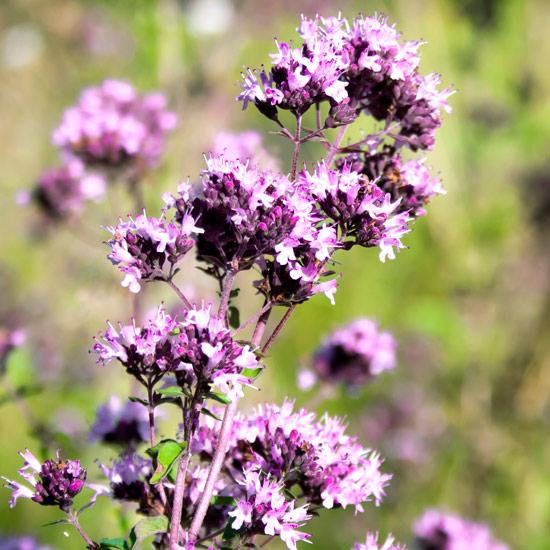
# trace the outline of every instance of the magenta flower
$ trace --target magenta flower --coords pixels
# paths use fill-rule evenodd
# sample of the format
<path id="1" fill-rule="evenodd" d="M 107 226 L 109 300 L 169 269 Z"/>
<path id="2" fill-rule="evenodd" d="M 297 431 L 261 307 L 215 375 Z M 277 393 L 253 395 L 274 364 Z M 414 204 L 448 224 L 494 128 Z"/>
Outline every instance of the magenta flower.
<path id="1" fill-rule="evenodd" d="M 63 511 L 68 512 L 73 503 L 73 498 L 81 492 L 84 487 L 86 478 L 86 470 L 80 466 L 79 461 L 66 461 L 61 459 L 58 451 L 58 461 L 48 460 L 41 464 L 27 448 L 24 453 L 18 453 L 25 459 L 25 464 L 18 472 L 31 487 L 2 477 L 7 482 L 5 486 L 13 491 L 9 506 L 13 509 L 19 497 L 28 498 L 43 505 L 51 505 L 58 506 Z"/>
<path id="2" fill-rule="evenodd" d="M 307 374 L 303 370 L 299 375 L 303 383 L 302 389 L 308 389 L 318 381 L 334 384 L 342 383 L 351 388 L 358 387 L 370 381 L 383 371 L 394 369 L 396 361 L 395 356 L 396 343 L 391 334 L 379 331 L 376 321 L 366 318 L 360 318 L 337 330 L 327 337 L 315 353 L 311 365 L 311 370 L 306 368 Z"/>
<path id="3" fill-rule="evenodd" d="M 141 97 L 128 82 L 114 80 L 105 80 L 100 86 L 88 88 L 81 93 L 77 105 L 66 110 L 61 124 L 53 133 L 53 143 L 65 152 L 80 158 L 88 165 L 109 168 L 130 168 L 132 172 L 137 173 L 157 165 L 163 150 L 165 134 L 177 126 L 177 118 L 175 114 L 166 110 L 166 101 L 163 95 L 156 93 Z"/>
<path id="4" fill-rule="evenodd" d="M 95 424 L 92 426 L 89 439 L 93 442 L 97 441 L 101 441 L 105 443 L 113 443 L 125 446 L 134 446 L 141 442 L 148 441 L 149 435 L 149 421 L 147 409 L 142 404 L 128 401 L 123 404 L 118 396 L 114 395 L 109 398 L 108 403 L 100 405 L 97 410 Z"/>
<path id="5" fill-rule="evenodd" d="M 427 510 L 414 524 L 414 532 L 417 538 L 417 543 L 420 550 L 508 550 L 508 546 L 494 538 L 488 525 L 474 523 L 456 515 L 448 514 L 435 510 Z"/>
<path id="6" fill-rule="evenodd" d="M 320 421 L 316 421 L 315 415 L 304 410 L 293 412 L 293 402 L 286 401 L 280 408 L 274 405 L 259 406 L 251 415 L 237 415 L 234 425 L 228 458 L 228 467 L 235 471 L 234 475 L 238 477 L 240 468 L 257 468 L 281 482 L 290 489 L 296 484 L 308 502 L 328 508 L 354 506 L 357 511 L 363 511 L 362 503 L 374 500 L 377 506 L 384 496 L 384 488 L 392 477 L 379 471 L 382 461 L 378 453 L 359 445 L 355 439 L 345 434 L 345 426 L 339 419 L 325 415 Z M 202 437 L 207 436 L 203 430 Z"/>
<path id="7" fill-rule="evenodd" d="M 406 550 L 405 546 L 398 543 L 394 544 L 394 539 L 390 534 L 385 542 L 380 545 L 378 543 L 378 533 L 375 534 L 371 533 L 367 533 L 366 540 L 364 544 L 360 543 L 355 543 L 353 548 L 350 550 Z"/>
<path id="8" fill-rule="evenodd" d="M 288 550 L 296 550 L 296 542 L 302 540 L 308 542 L 309 534 L 298 531 L 297 528 L 303 527 L 312 516 L 307 513 L 307 504 L 295 509 L 295 501 L 287 501 L 282 491 L 283 483 L 261 474 L 258 470 L 251 469 L 243 471 L 243 478 L 237 482 L 244 487 L 246 494 L 245 499 L 238 499 L 236 508 L 227 515 L 234 518 L 232 524 L 233 530 L 239 530 L 244 527 L 247 535 L 260 534 L 277 535 L 286 543 Z"/>
<path id="9" fill-rule="evenodd" d="M 242 373 L 247 369 L 262 368 L 255 355 L 250 349 L 248 345 L 242 346 L 233 341 L 224 321 L 211 314 L 210 306 L 196 309 L 187 310 L 184 314 L 182 321 L 177 321 L 171 317 L 160 307 L 157 311 L 157 315 L 142 328 L 133 325 L 121 326 L 118 333 L 111 324 L 108 330 L 97 339 L 93 351 L 99 354 L 99 361 L 105 364 L 116 358 L 125 368 L 143 384 L 153 386 L 169 373 L 175 375 L 178 384 L 186 393 L 197 387 L 198 395 L 206 395 L 212 388 L 216 388 L 232 399 L 242 395 L 242 385 L 252 385 L 252 380 Z"/>
<path id="10" fill-rule="evenodd" d="M 31 197 L 44 214 L 52 220 L 57 221 L 68 218 L 82 211 L 87 200 L 100 200 L 104 195 L 106 188 L 106 183 L 103 177 L 97 174 L 86 173 L 84 166 L 78 159 L 72 158 L 59 168 L 46 171 L 42 174 L 32 192 Z"/>

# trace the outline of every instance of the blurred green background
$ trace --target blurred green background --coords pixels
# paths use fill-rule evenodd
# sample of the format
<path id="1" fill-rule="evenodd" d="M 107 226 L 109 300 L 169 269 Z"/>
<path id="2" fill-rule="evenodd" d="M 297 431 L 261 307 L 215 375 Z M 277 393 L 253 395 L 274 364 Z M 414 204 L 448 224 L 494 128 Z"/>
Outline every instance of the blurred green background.
<path id="1" fill-rule="evenodd" d="M 266 147 L 288 167 L 290 145 L 267 132 L 275 129 L 252 108 L 242 113 L 235 99 L 241 67 L 268 64 L 274 37 L 295 39 L 300 13 L 347 16 L 384 12 L 408 40 L 425 39 L 421 72 L 441 72 L 443 83 L 459 90 L 450 100 L 455 112 L 446 117 L 427 162 L 440 172 L 448 194 L 434 199 L 405 242 L 410 246 L 393 261 L 380 265 L 375 250 L 355 250 L 341 259 L 343 275 L 333 308 L 322 295 L 297 310 L 273 349 L 267 373 L 259 380 L 260 392 L 249 391 L 246 408 L 256 401 L 281 400 L 297 394 L 296 372 L 330 329 L 362 314 L 374 317 L 399 340 L 399 367 L 356 396 L 334 392 L 323 400 L 312 392 L 298 397 L 296 402 L 346 417 L 362 444 L 378 447 L 386 458 L 385 469 L 395 474 L 384 504 L 355 517 L 351 510 L 327 512 L 309 524 L 317 550 L 347 549 L 369 529 L 392 533 L 404 543 L 410 540 L 412 523 L 426 507 L 439 507 L 491 525 L 498 537 L 517 550 L 550 549 L 550 75 L 549 2 L 542 0 L 403 0 L 360 2 L 341 0 L 194 0 L 1 0 L 0 5 L 0 292 L 0 325 L 27 329 L 27 343 L 10 357 L 1 408 L 1 474 L 13 479 L 22 464 L 17 452 L 26 446 L 40 455 L 40 442 L 30 436 L 24 406 L 58 435 L 65 457 L 78 458 L 89 468 L 89 480 L 100 479 L 93 460 L 109 460 L 110 450 L 86 443 L 86 433 L 98 404 L 113 392 L 126 396 L 130 386 L 114 364 L 101 368 L 88 353 L 94 334 L 105 328 L 105 319 L 128 321 L 132 307 L 130 294 L 120 287 L 120 274 L 106 261 L 105 226 L 134 208 L 122 189 L 115 189 L 104 204 L 89 206 L 78 223 L 47 228 L 31 209 L 15 205 L 16 193 L 31 188 L 41 170 L 58 162 L 49 138 L 65 107 L 75 102 L 80 89 L 111 77 L 129 80 L 142 91 L 162 90 L 181 117 L 178 129 L 170 135 L 164 164 L 149 177 L 145 191 L 149 214 L 157 215 L 161 194 L 189 176 L 195 181 L 203 166 L 202 153 L 209 150 L 217 131 L 255 129 L 266 135 Z M 41 527 L 60 518 L 60 512 L 25 501 L 8 510 L 9 490 L 2 490 L 0 530 L 5 535 L 32 531 L 44 543 L 61 550 L 83 546 L 75 533 L 60 526 Z M 120 536 L 133 520 L 130 510 L 119 512 L 104 501 L 83 516 L 82 523 L 93 538 Z M 177 283 L 194 286 L 199 297 L 215 290 L 188 261 Z M 150 285 L 146 294 L 147 307 L 176 304 L 168 288 Z M 246 275 L 240 282 L 242 312 L 251 314 L 260 302 L 249 290 Z M 12 388 L 30 387 L 31 396 L 18 405 L 8 396 Z M 305 146 L 301 159 L 311 163 L 321 151 Z"/>

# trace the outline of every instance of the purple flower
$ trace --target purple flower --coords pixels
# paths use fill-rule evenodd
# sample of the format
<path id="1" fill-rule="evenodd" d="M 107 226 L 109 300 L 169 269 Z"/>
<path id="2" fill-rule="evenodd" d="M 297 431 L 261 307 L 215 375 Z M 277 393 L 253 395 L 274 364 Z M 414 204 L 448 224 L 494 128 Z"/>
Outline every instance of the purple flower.
<path id="1" fill-rule="evenodd" d="M 323 343 L 315 353 L 311 364 L 313 371 L 307 381 L 305 374 L 301 375 L 309 387 L 317 380 L 333 384 L 342 383 L 351 388 L 360 386 L 370 381 L 383 371 L 394 369 L 396 360 L 395 355 L 396 343 L 391 334 L 379 331 L 376 321 L 366 318 L 360 318 L 337 330 L 327 337 Z"/>
<path id="2" fill-rule="evenodd" d="M 328 508 L 354 506 L 357 511 L 363 511 L 362 503 L 373 500 L 378 506 L 384 495 L 384 488 L 392 477 L 379 471 L 382 461 L 377 453 L 358 444 L 355 439 L 345 434 L 345 426 L 340 419 L 326 415 L 318 422 L 313 414 L 303 409 L 293 413 L 293 402 L 286 401 L 281 407 L 270 405 L 259 406 L 251 415 L 238 415 L 235 420 L 227 462 L 228 466 L 238 478 L 240 469 L 257 468 L 278 481 L 282 481 L 289 490 L 296 484 L 308 502 Z"/>
<path id="3" fill-rule="evenodd" d="M 223 272 L 248 269 L 264 255 L 275 255 L 283 265 L 296 254 L 295 250 L 305 245 L 314 248 L 315 253 L 323 255 L 332 243 L 327 235 L 322 234 L 323 240 L 319 240 L 319 230 L 316 224 L 321 220 L 315 211 L 313 202 L 300 184 L 290 181 L 283 175 L 260 171 L 238 161 L 230 161 L 221 156 L 207 158 L 207 169 L 202 172 L 203 188 L 201 195 L 194 199 L 192 213 L 198 226 L 205 231 L 197 237 L 196 248 L 198 258 L 214 265 Z"/>
<path id="4" fill-rule="evenodd" d="M 371 533 L 367 533 L 366 540 L 364 544 L 360 543 L 355 543 L 353 548 L 350 550 L 406 550 L 405 546 L 398 543 L 394 544 L 394 539 L 390 534 L 384 543 L 379 546 L 378 541 L 378 533 L 375 534 Z"/>
<path id="5" fill-rule="evenodd" d="M 88 88 L 81 93 L 77 105 L 66 110 L 61 124 L 53 133 L 53 143 L 65 152 L 80 158 L 88 165 L 109 168 L 119 168 L 130 167 L 132 172 L 138 173 L 157 164 L 162 153 L 165 134 L 177 125 L 177 118 L 175 114 L 166 110 L 166 101 L 163 95 L 156 93 L 140 97 L 129 83 L 115 80 L 105 80 L 100 86 Z"/>
<path id="6" fill-rule="evenodd" d="M 20 452 L 25 461 L 25 465 L 18 472 L 31 487 L 19 483 L 2 477 L 7 482 L 5 486 L 13 491 L 10 507 L 14 507 L 19 497 L 28 498 L 43 505 L 50 505 L 59 506 L 61 510 L 68 512 L 73 503 L 73 498 L 81 492 L 84 487 L 86 478 L 86 470 L 80 466 L 79 461 L 66 461 L 60 458 L 58 453 L 58 461 L 48 460 L 41 464 L 27 448 L 24 453 Z"/>
<path id="7" fill-rule="evenodd" d="M 203 231 L 195 226 L 195 220 L 187 214 L 183 215 L 179 222 L 173 223 L 164 219 L 164 215 L 159 218 L 147 218 L 145 212 L 141 215 L 137 216 L 134 221 L 130 216 L 128 222 L 123 223 L 121 219 L 119 225 L 106 228 L 114 237 L 106 243 L 111 247 L 111 252 L 107 257 L 113 264 L 118 266 L 125 277 L 121 285 L 129 288 L 130 292 L 136 293 L 141 290 L 140 280 L 169 280 L 173 273 L 175 264 L 181 260 L 193 246 L 192 233 L 198 233 Z M 163 271 L 166 265 L 170 266 L 168 275 Z"/>
<path id="8" fill-rule="evenodd" d="M 32 193 L 32 198 L 46 216 L 56 222 L 82 212 L 86 200 L 97 200 L 103 197 L 106 187 L 106 182 L 100 175 L 86 173 L 82 162 L 74 158 L 68 160 L 66 164 L 58 168 L 46 171 L 40 177 Z"/>
<path id="9" fill-rule="evenodd" d="M 148 441 L 149 435 L 149 422 L 147 410 L 142 404 L 128 401 L 123 406 L 119 397 L 113 394 L 106 404 L 101 405 L 97 410 L 95 424 L 92 426 L 90 434 L 90 442 L 101 441 L 105 443 L 113 443 L 132 447 L 141 442 Z"/>
<path id="10" fill-rule="evenodd" d="M 103 342 L 97 339 L 93 350 L 100 355 L 99 361 L 106 364 L 115 358 L 134 376 L 145 385 L 155 385 L 167 373 L 175 374 L 178 385 L 186 392 L 197 391 L 199 395 L 206 395 L 212 388 L 216 388 L 232 399 L 242 395 L 242 385 L 252 385 L 252 380 L 243 373 L 247 369 L 262 368 L 255 355 L 250 349 L 248 345 L 242 346 L 233 341 L 224 321 L 211 314 L 209 306 L 185 311 L 182 321 L 175 321 L 159 307 L 156 317 L 148 322 L 145 327 L 139 328 L 134 325 L 124 326 L 120 325 L 120 333 L 111 325 L 105 333 L 99 335 Z"/>
<path id="11" fill-rule="evenodd" d="M 406 246 L 400 240 L 409 230 L 410 217 L 406 212 L 398 214 L 399 199 L 393 202 L 389 193 L 384 193 L 377 185 L 351 169 L 350 165 L 346 164 L 339 170 L 331 170 L 324 162 L 320 162 L 312 174 L 305 170 L 300 173 L 299 180 L 317 200 L 324 213 L 335 222 L 340 231 L 344 248 L 350 248 L 354 245 L 369 247 L 380 246 L 379 260 L 384 262 L 387 257 L 395 259 L 394 248 L 398 251 Z"/>
<path id="12" fill-rule="evenodd" d="M 298 531 L 297 528 L 304 526 L 312 516 L 307 513 L 307 504 L 295 509 L 295 501 L 287 501 L 282 490 L 284 486 L 282 482 L 261 474 L 258 470 L 248 469 L 243 472 L 243 477 L 236 482 L 244 488 L 246 494 L 244 499 L 237 500 L 237 507 L 227 515 L 234 518 L 232 524 L 233 530 L 239 530 L 244 527 L 247 535 L 261 534 L 272 535 L 277 535 L 286 543 L 288 550 L 296 550 L 296 542 L 302 540 L 308 542 L 309 534 Z"/>
<path id="13" fill-rule="evenodd" d="M 435 510 L 428 510 L 414 523 L 414 532 L 417 538 L 417 543 L 420 550 L 508 550 L 508 546 L 495 539 L 490 529 L 487 525 L 474 523 L 455 515 L 445 513 Z"/>
<path id="14" fill-rule="evenodd" d="M 337 164 L 341 170 L 347 163 L 356 171 L 366 176 L 385 192 L 390 193 L 392 200 L 400 200 L 395 213 L 407 213 L 414 217 L 425 215 L 426 211 L 424 207 L 435 194 L 446 194 L 437 176 L 432 177 L 425 163 L 426 159 L 412 160 L 403 163 L 400 155 L 396 153 L 393 147 L 384 147 L 381 152 L 373 154 L 366 153 L 362 156 L 357 154 L 353 154 L 344 159 L 339 159 Z"/>
<path id="15" fill-rule="evenodd" d="M 422 42 L 401 42 L 399 33 L 382 17 L 361 17 L 352 21 L 335 17 L 325 18 L 318 15 L 312 20 L 302 17 L 300 32 L 304 42 L 295 47 L 290 43 L 276 41 L 277 53 L 271 55 L 272 67 L 270 73 L 248 71 L 241 84 L 242 92 L 236 99 L 243 101 L 243 109 L 251 101 L 267 117 L 277 120 L 277 107 L 290 110 L 297 115 L 304 114 L 312 105 L 327 101 L 331 109 L 324 125 L 330 127 L 351 123 L 363 110 L 388 125 L 394 122 L 399 128 L 393 138 L 398 146 L 407 145 L 412 149 L 430 149 L 433 145 L 435 129 L 441 125 L 441 110 L 451 112 L 446 99 L 454 92 L 448 89 L 439 91 L 439 75 L 431 74 L 424 77 L 418 75 L 420 59 L 418 50 Z"/>

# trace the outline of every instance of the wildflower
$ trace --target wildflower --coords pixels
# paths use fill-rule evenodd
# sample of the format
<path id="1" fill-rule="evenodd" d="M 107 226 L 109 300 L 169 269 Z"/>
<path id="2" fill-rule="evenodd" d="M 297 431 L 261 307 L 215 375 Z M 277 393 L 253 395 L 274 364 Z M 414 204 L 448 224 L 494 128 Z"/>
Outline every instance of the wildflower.
<path id="1" fill-rule="evenodd" d="M 234 518 L 232 524 L 233 530 L 240 530 L 243 526 L 247 535 L 260 534 L 277 535 L 286 543 L 288 550 L 296 550 L 296 542 L 302 540 L 306 541 L 311 535 L 296 530 L 301 527 L 313 516 L 307 513 L 307 505 L 295 508 L 295 501 L 287 501 L 282 491 L 283 487 L 282 482 L 274 480 L 253 469 L 244 471 L 242 480 L 238 480 L 238 484 L 244 487 L 246 494 L 245 499 L 238 499 L 236 508 L 227 515 Z"/>
<path id="2" fill-rule="evenodd" d="M 379 471 L 382 461 L 377 452 L 363 447 L 353 438 L 345 434 L 345 426 L 340 419 L 326 415 L 318 422 L 313 414 L 303 409 L 293 413 L 293 403 L 287 400 L 280 408 L 274 405 L 259 406 L 251 415 L 236 415 L 227 462 L 237 475 L 239 468 L 258 468 L 277 481 L 282 481 L 289 490 L 296 484 L 308 502 L 320 505 L 326 508 L 355 506 L 356 512 L 363 511 L 362 503 L 373 500 L 378 506 L 384 495 L 384 488 L 392 477 Z"/>
<path id="3" fill-rule="evenodd" d="M 86 200 L 98 200 L 102 198 L 105 192 L 106 186 L 105 180 L 99 174 L 89 174 L 85 172 L 84 165 L 77 159 L 69 159 L 62 167 L 43 172 L 30 196 L 45 215 L 52 220 L 57 221 L 67 218 L 82 211 Z"/>
<path id="4" fill-rule="evenodd" d="M 126 446 L 134 446 L 138 443 L 147 441 L 149 436 L 149 422 L 147 410 L 142 404 L 127 401 L 123 406 L 119 397 L 113 394 L 107 404 L 102 404 L 97 410 L 95 423 L 91 429 L 90 438 L 91 442 L 100 441 L 107 443 L 114 443 Z"/>
<path id="5" fill-rule="evenodd" d="M 0 550 L 50 550 L 49 547 L 40 545 L 34 537 L 30 535 L 24 535 L 20 536 L 10 536 L 8 537 L 0 536 Z"/>
<path id="6" fill-rule="evenodd" d="M 390 194 L 384 192 L 374 183 L 367 180 L 346 164 L 339 170 L 332 170 L 321 161 L 312 174 L 305 170 L 300 173 L 299 179 L 317 200 L 324 213 L 335 222 L 341 233 L 344 249 L 357 244 L 366 247 L 380 246 L 380 259 L 383 263 L 386 257 L 395 258 L 393 247 L 397 250 L 406 247 L 400 240 L 409 230 L 409 217 L 407 213 L 398 214 L 397 210 L 400 200 L 392 202 Z"/>
<path id="7" fill-rule="evenodd" d="M 86 470 L 80 466 L 79 461 L 66 461 L 61 459 L 58 452 L 57 461 L 47 460 L 41 464 L 27 448 L 24 453 L 20 452 L 25 461 L 24 467 L 20 469 L 19 473 L 31 487 L 19 483 L 2 477 L 7 483 L 6 487 L 13 491 L 10 507 L 14 507 L 19 497 L 28 498 L 43 505 L 51 505 L 58 506 L 63 511 L 68 512 L 73 504 L 73 498 L 81 492 L 84 487 L 86 478 Z"/>
<path id="8" fill-rule="evenodd" d="M 181 321 L 177 321 L 171 317 L 161 308 L 157 309 L 157 314 L 143 329 L 134 325 L 120 326 L 120 333 L 111 325 L 105 333 L 99 335 L 102 340 L 97 339 L 93 351 L 99 354 L 99 361 L 105 364 L 116 358 L 126 369 L 142 383 L 154 385 L 168 373 L 174 374 L 178 384 L 185 392 L 197 391 L 199 395 L 205 395 L 213 386 L 232 399 L 242 395 L 242 385 L 252 385 L 252 380 L 243 374 L 244 369 L 254 369 L 262 367 L 248 345 L 242 346 L 233 341 L 224 321 L 211 314 L 210 306 L 186 311 Z"/>
<path id="9" fill-rule="evenodd" d="M 378 544 L 378 533 L 375 534 L 371 533 L 367 533 L 365 544 L 359 543 L 355 543 L 353 548 L 350 550 L 406 550 L 405 546 L 398 543 L 394 544 L 394 539 L 390 534 L 384 543 L 380 547 Z"/>
<path id="10" fill-rule="evenodd" d="M 145 212 L 141 215 L 137 216 L 134 221 L 130 216 L 128 222 L 121 222 L 115 227 L 105 227 L 114 237 L 105 243 L 111 247 L 111 252 L 107 257 L 113 264 L 118 266 L 125 277 L 121 285 L 128 288 L 133 293 L 137 293 L 141 290 L 140 280 L 168 280 L 173 272 L 175 264 L 182 259 L 193 246 L 192 233 L 202 231 L 195 227 L 195 221 L 189 216 L 185 214 L 179 224 L 166 221 L 163 216 L 159 218 L 147 218 Z M 170 266 L 170 271 L 167 275 L 163 269 L 166 265 Z"/>
<path id="11" fill-rule="evenodd" d="M 314 380 L 305 380 L 306 384 L 311 385 L 317 380 L 329 383 L 343 383 L 349 388 L 358 387 L 371 380 L 383 371 L 393 369 L 395 365 L 395 341 L 389 332 L 380 332 L 375 321 L 367 318 L 360 318 L 337 330 L 329 336 L 325 340 L 315 353 L 312 362 L 312 370 L 307 371 Z"/>
<path id="12" fill-rule="evenodd" d="M 417 538 L 416 542 L 420 550 L 460 550 L 464 549 L 473 550 L 508 550 L 508 546 L 495 539 L 488 525 L 474 523 L 456 515 L 448 514 L 435 510 L 428 510 L 414 523 L 414 532 Z"/>
<path id="13" fill-rule="evenodd" d="M 158 162 L 162 151 L 165 134 L 176 127 L 177 119 L 175 114 L 166 110 L 166 100 L 162 94 L 155 93 L 140 97 L 131 85 L 126 82 L 109 79 L 98 86 L 85 89 L 80 95 L 77 105 L 66 110 L 61 124 L 53 133 L 53 141 L 63 152 L 79 157 L 86 165 L 105 168 L 124 168 L 129 167 L 134 174 L 155 166 Z"/>

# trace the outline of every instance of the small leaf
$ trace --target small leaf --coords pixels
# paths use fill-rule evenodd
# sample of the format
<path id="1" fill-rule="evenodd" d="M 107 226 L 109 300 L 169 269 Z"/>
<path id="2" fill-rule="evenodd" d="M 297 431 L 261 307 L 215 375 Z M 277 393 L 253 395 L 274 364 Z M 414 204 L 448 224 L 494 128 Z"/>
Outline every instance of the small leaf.
<path id="1" fill-rule="evenodd" d="M 228 316 L 230 328 L 235 329 L 236 329 L 241 326 L 240 319 L 240 313 L 238 309 L 234 306 L 229 306 L 228 311 Z"/>
<path id="2" fill-rule="evenodd" d="M 222 536 L 222 540 L 226 541 L 230 540 L 234 538 L 238 535 L 239 531 L 234 530 L 232 527 L 232 523 L 234 520 L 234 518 L 230 518 L 227 523 L 225 527 L 225 529 Z"/>
<path id="3" fill-rule="evenodd" d="M 207 393 L 205 397 L 214 400 L 223 404 L 227 404 L 231 403 L 231 400 L 224 394 L 217 392 L 215 392 L 211 391 Z"/>
<path id="4" fill-rule="evenodd" d="M 102 538 L 99 542 L 99 548 L 109 548 L 121 550 L 129 550 L 128 544 L 126 540 L 121 538 Z"/>
<path id="5" fill-rule="evenodd" d="M 184 449 L 179 443 L 172 440 L 168 440 L 159 447 L 157 457 L 157 466 L 154 475 L 150 478 L 150 483 L 155 484 L 165 478 L 173 464 L 179 457 L 183 453 Z"/>
<path id="6" fill-rule="evenodd" d="M 145 406 L 148 406 L 149 404 L 147 400 L 138 397 L 132 396 L 134 397 L 129 397 L 129 400 L 132 402 L 136 402 L 140 403 Z"/>
<path id="7" fill-rule="evenodd" d="M 93 507 L 95 504 L 95 500 L 94 500 L 81 507 L 77 512 L 76 515 L 78 517 L 87 509 Z"/>
<path id="8" fill-rule="evenodd" d="M 44 527 L 46 526 L 50 526 L 60 524 L 67 524 L 72 523 L 67 519 L 62 519 L 49 523 L 43 525 Z"/>
<path id="9" fill-rule="evenodd" d="M 282 491 L 286 496 L 292 500 L 296 500 L 297 499 L 295 495 L 288 489 L 285 486 L 284 488 L 283 486 Z"/>
<path id="10" fill-rule="evenodd" d="M 171 397 L 185 397 L 186 395 L 184 391 L 179 387 L 175 386 L 168 386 L 168 387 L 155 390 L 155 393 L 157 393 L 164 396 Z"/>
<path id="11" fill-rule="evenodd" d="M 211 498 L 210 504 L 214 506 L 216 505 L 227 506 L 232 506 L 236 504 L 235 498 L 230 496 L 216 495 Z"/>
<path id="12" fill-rule="evenodd" d="M 157 516 L 155 517 L 145 518 L 139 521 L 132 529 L 129 536 L 129 544 L 130 548 L 133 548 L 142 540 L 152 535 L 166 532 L 170 523 L 166 516 Z"/>
<path id="13" fill-rule="evenodd" d="M 230 298 L 234 298 L 238 296 L 240 292 L 240 288 L 235 288 L 230 291 Z"/>
<path id="14" fill-rule="evenodd" d="M 245 368 L 247 369 L 243 369 L 242 374 L 244 376 L 251 379 L 255 379 L 263 370 L 263 368 Z"/>
<path id="15" fill-rule="evenodd" d="M 202 407 L 201 412 L 206 415 L 211 417 L 219 421 L 223 420 L 218 416 L 209 410 L 205 407 Z"/>

